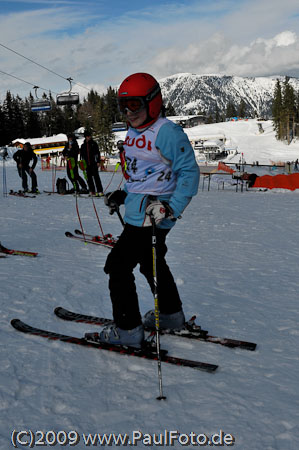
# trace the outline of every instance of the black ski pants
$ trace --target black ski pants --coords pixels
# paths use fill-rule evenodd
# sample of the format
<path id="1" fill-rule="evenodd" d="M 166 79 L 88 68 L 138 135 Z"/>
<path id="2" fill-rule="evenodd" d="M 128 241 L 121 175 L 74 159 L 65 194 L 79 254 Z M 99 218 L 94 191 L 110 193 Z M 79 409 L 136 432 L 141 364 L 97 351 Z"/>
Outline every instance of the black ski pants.
<path id="1" fill-rule="evenodd" d="M 101 193 L 103 192 L 103 188 L 102 183 L 100 178 L 97 164 L 94 164 L 87 166 L 86 171 L 88 187 L 90 192 L 96 192 Z"/>
<path id="2" fill-rule="evenodd" d="M 153 293 L 154 291 L 153 263 L 152 240 L 152 227 L 137 227 L 127 224 L 126 225 L 118 241 L 108 256 L 104 270 L 109 276 L 109 286 L 113 312 L 113 317 L 117 326 L 123 329 L 132 329 L 141 324 L 141 317 L 133 272 L 138 263 L 140 266 L 140 271 L 146 278 Z M 156 228 L 156 249 L 157 265 L 156 269 L 157 277 L 157 288 L 160 313 L 172 313 L 180 311 L 183 308 L 175 282 L 168 266 L 165 260 L 167 249 L 165 242 L 169 230 Z"/>
<path id="3" fill-rule="evenodd" d="M 23 190 L 28 190 L 28 185 L 27 174 L 30 176 L 32 184 L 32 191 L 36 190 L 37 186 L 37 178 L 35 173 L 34 170 L 30 171 L 28 166 L 26 167 L 21 167 L 23 168 L 18 167 L 18 173 L 22 180 L 22 184 Z"/>

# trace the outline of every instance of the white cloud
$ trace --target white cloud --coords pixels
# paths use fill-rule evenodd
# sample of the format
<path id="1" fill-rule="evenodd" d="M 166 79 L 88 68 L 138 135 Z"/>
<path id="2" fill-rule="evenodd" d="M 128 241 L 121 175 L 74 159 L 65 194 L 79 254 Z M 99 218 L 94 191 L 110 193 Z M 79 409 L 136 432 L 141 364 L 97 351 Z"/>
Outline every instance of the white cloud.
<path id="1" fill-rule="evenodd" d="M 297 34 L 291 31 L 284 31 L 269 39 L 265 39 L 259 38 L 251 44 L 252 48 L 255 45 L 259 45 L 264 46 L 265 49 L 267 54 L 271 54 L 276 47 L 287 47 L 291 46 L 297 42 Z"/>
<path id="2" fill-rule="evenodd" d="M 274 37 L 274 41 L 275 41 L 277 46 L 280 47 L 288 46 L 296 43 L 297 39 L 297 37 L 295 33 L 290 31 L 286 31 L 284 32 L 283 32 Z"/>
<path id="3" fill-rule="evenodd" d="M 185 2 L 176 4 L 170 0 L 168 5 L 158 2 L 148 7 L 148 3 L 140 0 L 140 10 L 128 11 L 123 15 L 103 19 L 99 1 L 97 13 L 87 8 L 83 14 L 73 3 L 71 8 L 44 9 L 0 16 L 1 38 L 0 42 L 47 67 L 66 78 L 70 76 L 80 83 L 100 91 L 105 87 L 118 85 L 125 76 L 136 71 L 148 71 L 158 78 L 180 72 L 233 74 L 242 76 L 285 75 L 299 76 L 299 51 L 298 35 L 294 30 L 298 29 L 299 0 L 286 0 L 282 3 L 278 0 L 241 0 L 237 2 L 230 0 L 210 2 Z M 0 69 L 55 92 L 67 90 L 68 82 L 0 47 Z M 21 95 L 28 95 L 30 86 L 0 74 L 2 91 L 10 90 Z M 81 94 L 86 95 L 84 88 Z"/>
<path id="4" fill-rule="evenodd" d="M 159 53 L 152 61 L 152 66 L 155 67 L 157 72 L 166 72 L 171 73 L 184 72 L 188 72 L 204 74 L 214 73 L 225 74 L 230 74 L 242 76 L 262 76 L 284 74 L 299 75 L 299 41 L 296 33 L 288 31 L 282 32 L 270 39 L 257 39 L 247 45 L 242 45 L 233 43 L 222 35 L 217 33 L 206 40 L 196 45 L 192 43 L 185 48 L 170 48 Z"/>

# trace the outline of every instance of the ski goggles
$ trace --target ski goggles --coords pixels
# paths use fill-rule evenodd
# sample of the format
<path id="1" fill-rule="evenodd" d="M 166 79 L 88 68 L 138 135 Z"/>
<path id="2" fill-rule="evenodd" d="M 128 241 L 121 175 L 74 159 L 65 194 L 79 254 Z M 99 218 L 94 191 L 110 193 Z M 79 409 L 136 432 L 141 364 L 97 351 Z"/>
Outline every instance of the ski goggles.
<path id="1" fill-rule="evenodd" d="M 140 111 L 146 107 L 146 102 L 144 98 L 142 97 L 126 97 L 122 98 L 119 98 L 118 101 L 119 109 L 121 113 L 125 114 L 129 111 L 133 113 L 136 113 Z"/>

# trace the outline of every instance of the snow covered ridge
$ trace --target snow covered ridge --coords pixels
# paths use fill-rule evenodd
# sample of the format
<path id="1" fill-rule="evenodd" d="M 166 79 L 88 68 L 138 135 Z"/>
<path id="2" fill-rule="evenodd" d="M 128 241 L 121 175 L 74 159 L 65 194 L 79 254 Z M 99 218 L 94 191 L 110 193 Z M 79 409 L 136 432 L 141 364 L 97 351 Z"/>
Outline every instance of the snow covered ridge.
<path id="1" fill-rule="evenodd" d="M 233 103 L 237 108 L 241 100 L 245 101 L 248 115 L 271 116 L 271 106 L 275 84 L 277 79 L 284 80 L 283 76 L 261 77 L 242 77 L 223 75 L 200 75 L 188 73 L 180 73 L 159 80 L 161 87 L 164 100 L 166 105 L 170 102 L 174 108 L 177 114 L 197 113 L 199 111 L 205 111 L 207 115 L 215 112 L 217 106 L 220 113 L 224 112 L 229 102 Z M 295 91 L 299 91 L 299 78 L 290 78 L 290 84 L 294 87 Z"/>

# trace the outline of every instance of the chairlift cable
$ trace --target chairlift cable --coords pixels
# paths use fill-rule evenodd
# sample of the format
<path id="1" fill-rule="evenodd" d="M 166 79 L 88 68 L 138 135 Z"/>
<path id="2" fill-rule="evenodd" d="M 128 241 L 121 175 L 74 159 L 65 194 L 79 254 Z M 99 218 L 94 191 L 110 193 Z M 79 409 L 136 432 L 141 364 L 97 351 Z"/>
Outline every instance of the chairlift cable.
<path id="1" fill-rule="evenodd" d="M 61 78 L 65 79 L 66 78 L 57 73 L 51 70 L 29 58 L 6 46 L 0 43 L 0 47 L 1 46 L 10 51 L 35 64 L 41 67 L 50 72 L 51 72 Z"/>
<path id="2" fill-rule="evenodd" d="M 63 79 L 68 80 L 68 78 L 61 75 L 56 72 L 33 60 L 29 58 L 10 48 L 0 43 L 0 46 L 12 52 L 38 66 L 46 70 Z M 77 85 L 89 91 L 90 91 L 90 89 L 83 85 L 75 82 L 73 84 Z"/>
<path id="3" fill-rule="evenodd" d="M 1 73 L 8 76 L 12 77 L 18 80 L 19 81 L 23 82 L 30 85 L 34 88 L 35 86 L 36 85 L 25 80 L 8 73 L 4 72 L 5 71 L 0 70 Z M 51 92 L 52 93 L 57 94 L 57 93 L 51 90 L 45 88 L 39 87 L 41 89 L 45 91 Z"/>

